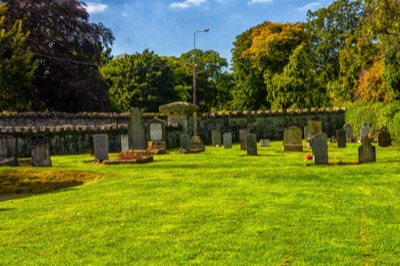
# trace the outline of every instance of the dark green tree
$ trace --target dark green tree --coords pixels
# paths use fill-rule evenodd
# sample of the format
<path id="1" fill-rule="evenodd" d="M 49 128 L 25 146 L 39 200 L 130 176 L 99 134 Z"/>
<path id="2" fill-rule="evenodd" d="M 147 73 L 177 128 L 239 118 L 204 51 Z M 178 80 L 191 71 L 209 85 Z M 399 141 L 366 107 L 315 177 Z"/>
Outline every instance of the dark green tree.
<path id="1" fill-rule="evenodd" d="M 23 24 L 21 20 L 16 21 L 11 28 L 6 27 L 7 23 L 5 15 L 7 9 L 5 4 L 0 4 L 0 89 L 0 110 L 15 111 L 25 111 L 30 110 L 32 103 L 32 98 L 30 94 L 32 89 L 32 81 L 37 68 L 38 62 L 33 59 L 33 55 L 26 46 L 26 39 L 28 34 L 23 31 Z"/>
<path id="2" fill-rule="evenodd" d="M 25 29 L 30 32 L 26 42 L 40 63 L 33 81 L 33 86 L 27 95 L 32 103 L 32 110 L 51 110 L 68 112 L 91 111 L 106 111 L 109 107 L 107 92 L 107 86 L 100 74 L 98 67 L 102 62 L 103 51 L 112 45 L 114 37 L 110 29 L 101 24 L 90 23 L 88 14 L 84 3 L 78 0 L 57 1 L 53 0 L 2 0 L 8 7 L 7 14 L 8 28 L 12 27 L 16 21 L 22 20 Z"/>

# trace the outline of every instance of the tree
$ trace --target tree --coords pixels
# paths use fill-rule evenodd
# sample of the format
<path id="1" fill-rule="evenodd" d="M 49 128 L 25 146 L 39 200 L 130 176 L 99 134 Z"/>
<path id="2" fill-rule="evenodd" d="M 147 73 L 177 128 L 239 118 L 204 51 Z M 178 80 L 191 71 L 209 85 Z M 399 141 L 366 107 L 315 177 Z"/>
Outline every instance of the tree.
<path id="1" fill-rule="evenodd" d="M 6 24 L 7 24 L 5 14 L 7 9 L 5 4 L 0 4 L 0 89 L 0 110 L 17 111 L 25 111 L 30 109 L 32 102 L 26 100 L 30 98 L 28 93 L 31 86 L 31 82 L 37 67 L 38 62 L 33 59 L 33 55 L 25 45 L 28 33 L 24 33 L 22 22 L 21 20 L 16 21 L 10 29 L 7 29 Z"/>
<path id="2" fill-rule="evenodd" d="M 7 17 L 10 23 L 7 27 L 12 27 L 15 21 L 22 20 L 25 28 L 31 32 L 26 41 L 31 50 L 40 63 L 33 82 L 34 86 L 30 92 L 33 110 L 50 110 L 71 112 L 88 111 L 106 111 L 109 107 L 106 84 L 99 72 L 98 65 L 102 63 L 103 50 L 110 47 L 114 39 L 112 32 L 103 25 L 89 23 L 89 15 L 86 10 L 83 2 L 76 0 L 65 0 L 61 1 L 47 0 L 2 0 L 8 5 Z"/>
<path id="3" fill-rule="evenodd" d="M 198 104 L 201 111 L 207 111 L 219 109 L 225 107 L 231 99 L 230 88 L 231 86 L 229 77 L 229 73 L 225 70 L 228 66 L 227 60 L 219 55 L 216 51 L 210 50 L 204 51 L 196 49 L 196 61 L 197 65 L 196 70 L 197 94 Z M 193 58 L 194 52 L 192 51 L 182 54 L 179 59 L 183 63 L 187 66 L 187 69 L 191 68 L 190 74 L 192 78 L 193 70 Z"/>
<path id="4" fill-rule="evenodd" d="M 290 57 L 289 63 L 285 66 L 283 72 L 280 74 L 275 74 L 272 79 L 271 83 L 267 85 L 270 92 L 269 96 L 270 96 L 274 108 L 303 108 L 318 107 L 322 106 L 326 103 L 325 99 L 326 95 L 325 89 L 321 85 L 317 77 L 310 58 L 310 54 L 307 50 L 304 44 L 302 44 L 294 50 L 293 54 Z"/>
<path id="5" fill-rule="evenodd" d="M 306 28 L 310 35 L 312 59 L 319 76 L 327 86 L 332 99 L 337 102 L 349 101 L 352 99 L 354 82 L 362 68 L 359 60 L 350 59 L 356 48 L 357 40 L 363 25 L 363 18 L 366 17 L 366 10 L 362 0 L 336 0 L 329 6 L 313 12 L 308 11 L 308 21 Z"/>
<path id="6" fill-rule="evenodd" d="M 160 105 L 172 102 L 178 99 L 174 89 L 174 75 L 173 71 L 162 58 L 147 49 L 140 54 L 136 53 L 133 55 L 124 55 L 116 57 L 106 65 L 101 68 L 102 73 L 109 85 L 109 93 L 113 108 L 117 111 L 128 111 L 135 107 L 139 107 L 142 111 L 149 112 L 157 112 Z"/>

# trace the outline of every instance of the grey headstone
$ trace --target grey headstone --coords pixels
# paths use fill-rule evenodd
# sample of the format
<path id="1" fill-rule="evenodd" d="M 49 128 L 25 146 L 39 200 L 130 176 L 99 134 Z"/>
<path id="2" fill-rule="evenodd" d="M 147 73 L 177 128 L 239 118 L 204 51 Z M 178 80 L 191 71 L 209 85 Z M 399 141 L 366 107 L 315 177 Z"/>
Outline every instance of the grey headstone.
<path id="1" fill-rule="evenodd" d="M 219 129 L 213 129 L 212 132 L 212 146 L 217 147 L 221 146 L 222 142 L 221 144 L 221 133 Z"/>
<path id="2" fill-rule="evenodd" d="M 240 148 L 242 150 L 247 150 L 247 136 L 249 133 L 247 129 L 240 129 L 239 132 Z"/>
<path id="3" fill-rule="evenodd" d="M 260 146 L 262 147 L 266 147 L 270 146 L 270 140 L 268 139 L 260 139 Z"/>
<path id="4" fill-rule="evenodd" d="M 129 139 L 127 134 L 122 134 L 121 137 L 121 151 L 125 151 L 129 150 Z"/>
<path id="5" fill-rule="evenodd" d="M 344 131 L 345 129 L 346 134 L 346 138 L 347 142 L 351 142 L 349 143 L 356 141 L 356 139 L 353 134 L 353 128 L 352 124 L 348 123 L 346 123 L 343 127 Z"/>
<path id="6" fill-rule="evenodd" d="M 375 148 L 372 144 L 371 146 L 371 141 L 368 136 L 365 136 L 361 141 L 362 145 L 359 147 L 358 148 L 358 160 L 361 165 L 361 163 L 376 162 L 376 155 Z"/>
<path id="7" fill-rule="evenodd" d="M 153 141 L 165 141 L 165 125 L 166 123 L 160 119 L 156 118 L 147 122 L 148 128 L 147 127 L 148 135 L 148 140 Z"/>
<path id="8" fill-rule="evenodd" d="M 223 134 L 223 139 L 224 147 L 225 149 L 229 149 L 232 148 L 232 133 L 228 132 L 227 132 Z"/>
<path id="9" fill-rule="evenodd" d="M 361 140 L 365 137 L 369 135 L 371 132 L 370 127 L 369 127 L 367 122 L 364 122 L 363 125 L 360 130 L 360 140 Z"/>
<path id="10" fill-rule="evenodd" d="M 128 126 L 129 144 L 129 148 L 133 150 L 145 150 L 147 149 L 147 145 L 145 128 L 144 124 L 142 120 L 142 114 L 138 108 L 134 108 L 132 112 L 131 119 Z"/>
<path id="11" fill-rule="evenodd" d="M 344 129 L 340 129 L 336 131 L 337 144 L 338 148 L 346 148 L 346 131 Z"/>
<path id="12" fill-rule="evenodd" d="M 48 166 L 52 166 L 52 163 L 50 158 L 49 145 L 47 144 L 38 144 L 34 146 L 33 146 L 31 150 L 31 154 L 32 158 L 31 162 L 32 166 L 40 166 L 44 167 Z"/>
<path id="13" fill-rule="evenodd" d="M 189 150 L 190 146 L 190 136 L 187 134 L 182 134 L 180 137 L 180 141 L 181 149 Z"/>
<path id="14" fill-rule="evenodd" d="M 305 126 L 304 129 L 304 140 L 307 140 L 308 136 L 308 126 Z"/>
<path id="15" fill-rule="evenodd" d="M 246 138 L 247 138 L 247 155 L 251 155 L 256 156 L 257 154 L 257 143 L 256 134 L 248 134 Z"/>
<path id="16" fill-rule="evenodd" d="M 94 154 L 95 158 L 99 161 L 108 160 L 108 138 L 107 134 L 95 134 L 94 136 L 93 134 L 94 148 Z"/>
<path id="17" fill-rule="evenodd" d="M 327 135 L 324 133 L 318 133 L 320 134 L 315 134 L 313 137 L 313 148 L 314 152 L 315 164 L 328 164 L 328 154 Z"/>
<path id="18" fill-rule="evenodd" d="M 303 151 L 302 140 L 302 130 L 299 128 L 295 126 L 290 126 L 284 130 L 284 144 L 283 142 L 284 147 L 284 151 L 292 151 L 301 152 Z"/>
<path id="19" fill-rule="evenodd" d="M 14 166 L 18 165 L 15 149 L 15 141 L 13 137 L 11 136 L 0 136 L 0 166 L 3 165 L 7 165 Z"/>
<path id="20" fill-rule="evenodd" d="M 383 147 L 387 147 L 391 145 L 391 136 L 390 134 L 384 126 L 380 131 L 378 135 L 378 146 Z"/>

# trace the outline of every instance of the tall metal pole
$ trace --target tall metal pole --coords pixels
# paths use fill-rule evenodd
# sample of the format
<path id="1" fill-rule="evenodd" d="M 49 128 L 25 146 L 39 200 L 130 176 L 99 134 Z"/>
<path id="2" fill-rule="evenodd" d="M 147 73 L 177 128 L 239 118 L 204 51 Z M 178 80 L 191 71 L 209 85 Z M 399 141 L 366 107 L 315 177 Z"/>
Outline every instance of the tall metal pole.
<path id="1" fill-rule="evenodd" d="M 196 58 L 196 33 L 201 32 L 207 32 L 210 30 L 207 28 L 203 28 L 205 29 L 199 30 L 194 32 L 194 39 L 193 37 L 194 43 L 194 48 L 193 53 L 194 51 L 193 62 L 193 104 L 197 105 L 197 93 L 196 74 L 196 69 L 197 65 Z M 194 122 L 194 126 L 193 130 L 194 132 L 194 136 L 198 136 L 197 117 L 197 112 L 194 112 L 193 114 Z"/>

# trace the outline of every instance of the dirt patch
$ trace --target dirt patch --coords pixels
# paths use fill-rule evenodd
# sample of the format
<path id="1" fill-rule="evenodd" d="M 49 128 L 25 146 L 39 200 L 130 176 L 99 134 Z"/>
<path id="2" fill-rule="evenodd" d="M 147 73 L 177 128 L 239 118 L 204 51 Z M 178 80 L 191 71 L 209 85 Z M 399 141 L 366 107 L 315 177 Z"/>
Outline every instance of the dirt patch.
<path id="1" fill-rule="evenodd" d="M 28 169 L 24 169 L 12 168 L 14 169 L 0 171 L 0 202 L 12 198 L 17 197 L 22 194 L 29 194 L 42 193 L 80 185 L 97 180 L 100 177 L 96 174 L 87 172 L 44 169 L 35 170 L 30 168 Z"/>

